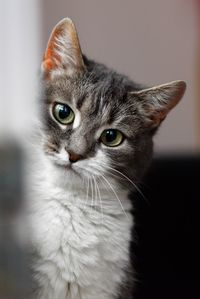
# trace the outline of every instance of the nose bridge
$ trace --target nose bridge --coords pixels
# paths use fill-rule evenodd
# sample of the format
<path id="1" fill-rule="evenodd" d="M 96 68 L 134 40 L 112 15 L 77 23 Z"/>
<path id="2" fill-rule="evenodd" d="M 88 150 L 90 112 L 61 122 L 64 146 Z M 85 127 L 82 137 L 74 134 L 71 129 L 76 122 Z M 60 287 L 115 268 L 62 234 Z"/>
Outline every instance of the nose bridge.
<path id="1" fill-rule="evenodd" d="M 90 146 L 90 144 L 87 140 L 86 136 L 86 132 L 83 130 L 75 130 L 72 134 L 70 140 L 69 149 L 75 153 L 79 155 L 83 156 L 87 153 Z"/>

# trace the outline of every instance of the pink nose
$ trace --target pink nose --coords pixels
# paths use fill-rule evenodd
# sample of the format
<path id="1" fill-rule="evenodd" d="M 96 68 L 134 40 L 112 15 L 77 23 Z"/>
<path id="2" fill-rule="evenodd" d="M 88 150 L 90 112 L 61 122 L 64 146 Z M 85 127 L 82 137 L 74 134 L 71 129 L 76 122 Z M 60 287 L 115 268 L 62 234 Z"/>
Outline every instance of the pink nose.
<path id="1" fill-rule="evenodd" d="M 77 154 L 72 151 L 67 151 L 69 155 L 69 161 L 72 163 L 74 163 L 83 158 L 81 155 Z"/>

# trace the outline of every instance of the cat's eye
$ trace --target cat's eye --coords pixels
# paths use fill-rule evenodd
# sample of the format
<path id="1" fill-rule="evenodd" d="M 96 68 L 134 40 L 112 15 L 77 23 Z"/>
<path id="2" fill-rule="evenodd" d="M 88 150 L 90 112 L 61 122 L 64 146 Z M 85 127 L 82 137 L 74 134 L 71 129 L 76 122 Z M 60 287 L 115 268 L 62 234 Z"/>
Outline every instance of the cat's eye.
<path id="1" fill-rule="evenodd" d="M 74 121 L 75 115 L 73 111 L 67 104 L 57 103 L 53 108 L 53 115 L 58 122 L 64 125 L 66 125 L 72 123 Z"/>
<path id="2" fill-rule="evenodd" d="M 122 133 L 118 130 L 114 129 L 107 129 L 106 131 L 105 129 L 101 135 L 100 139 L 103 144 L 110 147 L 115 147 L 121 144 L 124 139 L 124 137 Z"/>

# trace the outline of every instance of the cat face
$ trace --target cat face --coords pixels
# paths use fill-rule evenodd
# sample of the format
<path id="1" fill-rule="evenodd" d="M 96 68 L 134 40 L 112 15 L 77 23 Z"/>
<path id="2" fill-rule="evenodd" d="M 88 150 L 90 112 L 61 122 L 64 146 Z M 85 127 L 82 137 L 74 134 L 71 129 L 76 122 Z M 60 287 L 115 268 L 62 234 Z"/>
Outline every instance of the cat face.
<path id="1" fill-rule="evenodd" d="M 118 74 L 102 65 L 89 60 L 81 54 L 80 46 L 74 25 L 70 19 L 64 19 L 55 28 L 51 36 L 44 56 L 43 67 L 44 82 L 42 103 L 43 107 L 42 117 L 44 132 L 44 151 L 54 166 L 58 169 L 64 169 L 67 174 L 72 173 L 81 177 L 102 176 L 111 176 L 123 184 L 128 184 L 132 181 L 138 181 L 150 162 L 152 154 L 152 137 L 158 127 L 167 114 L 180 100 L 185 90 L 185 82 L 177 81 L 167 84 L 147 89 L 143 89 L 123 75 Z"/>

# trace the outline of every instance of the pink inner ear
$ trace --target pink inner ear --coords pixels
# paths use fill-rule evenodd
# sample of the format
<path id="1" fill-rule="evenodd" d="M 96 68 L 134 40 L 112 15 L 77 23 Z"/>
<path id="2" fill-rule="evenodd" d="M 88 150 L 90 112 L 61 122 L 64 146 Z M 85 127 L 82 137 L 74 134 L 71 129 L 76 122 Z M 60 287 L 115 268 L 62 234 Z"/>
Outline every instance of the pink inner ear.
<path id="1" fill-rule="evenodd" d="M 59 22 L 53 31 L 51 35 L 45 52 L 43 61 L 42 66 L 44 73 L 45 79 L 49 79 L 53 71 L 58 69 L 60 70 L 64 70 L 66 74 L 71 75 L 75 72 L 82 72 L 84 69 L 84 64 L 83 60 L 80 46 L 77 34 L 75 27 L 73 23 L 70 19 L 66 18 Z"/>
<path id="2" fill-rule="evenodd" d="M 56 51 L 57 47 L 56 42 L 57 38 L 62 34 L 62 28 L 56 28 L 52 34 L 48 43 L 48 45 L 44 55 L 43 63 L 43 67 L 45 72 L 48 73 L 52 70 L 58 67 L 58 63 L 61 63 L 61 59 L 59 55 L 58 55 Z"/>

